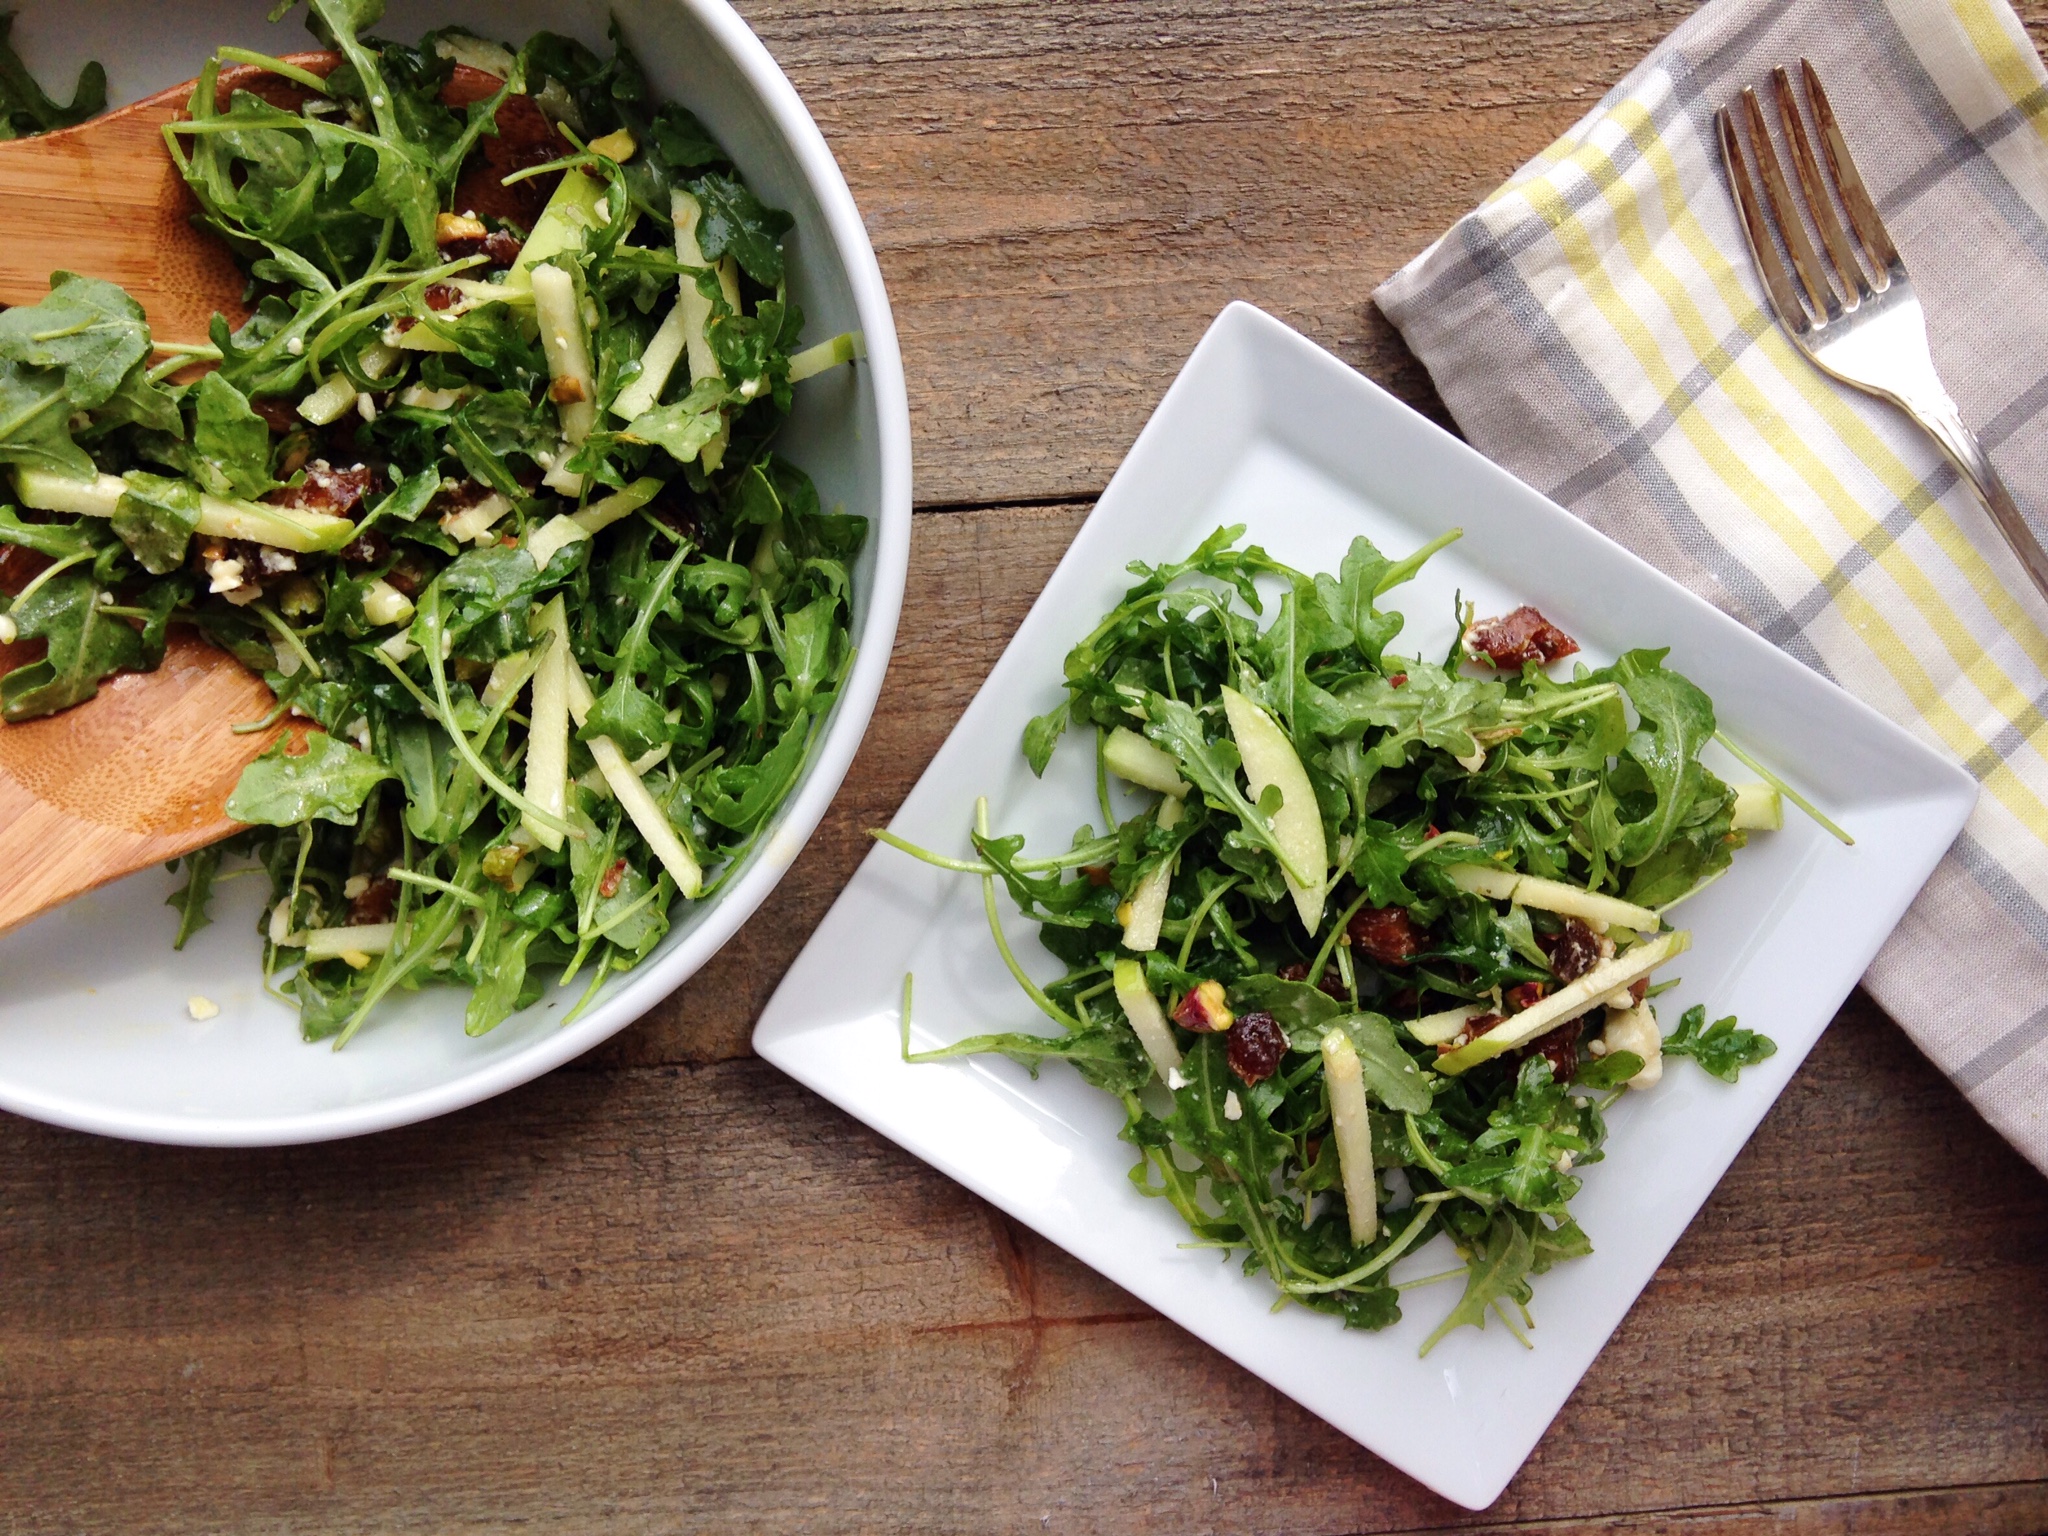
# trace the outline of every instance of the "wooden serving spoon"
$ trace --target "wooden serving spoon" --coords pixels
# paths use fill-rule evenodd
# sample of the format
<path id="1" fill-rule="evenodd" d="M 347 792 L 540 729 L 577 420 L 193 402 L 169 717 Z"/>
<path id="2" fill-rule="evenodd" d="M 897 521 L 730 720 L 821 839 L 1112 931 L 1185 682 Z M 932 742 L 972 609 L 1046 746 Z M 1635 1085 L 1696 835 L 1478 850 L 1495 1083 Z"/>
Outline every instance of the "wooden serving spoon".
<path id="1" fill-rule="evenodd" d="M 0 726 L 0 933 L 94 887 L 217 841 L 239 829 L 223 808 L 243 769 L 287 728 L 236 735 L 231 726 L 265 717 L 275 705 L 268 687 L 231 657 L 184 630 L 173 630 L 160 669 L 108 678 L 94 699 L 50 717 Z M 0 146 L 0 305 L 34 304 L 47 294 L 51 271 L 67 270 L 120 283 L 142 304 L 158 342 L 202 342 L 216 311 L 239 325 L 245 279 L 221 240 L 191 222 L 199 209 L 166 151 L 162 126 L 185 116 L 196 82 L 189 82 L 71 129 Z M 485 136 L 457 188 L 457 208 L 531 224 L 547 192 L 540 177 L 505 189 L 499 182 L 507 171 L 569 149 L 526 96 L 514 96 L 498 111 L 499 136 Z M 238 88 L 295 109 L 310 92 L 254 67 L 231 67 L 220 71 L 221 101 Z M 489 96 L 501 82 L 481 71 L 458 65 L 441 98 L 457 108 Z M 0 645 L 0 674 L 40 658 L 39 644 Z M 340 62 L 333 53 L 307 53 L 287 60 L 323 77 Z"/>

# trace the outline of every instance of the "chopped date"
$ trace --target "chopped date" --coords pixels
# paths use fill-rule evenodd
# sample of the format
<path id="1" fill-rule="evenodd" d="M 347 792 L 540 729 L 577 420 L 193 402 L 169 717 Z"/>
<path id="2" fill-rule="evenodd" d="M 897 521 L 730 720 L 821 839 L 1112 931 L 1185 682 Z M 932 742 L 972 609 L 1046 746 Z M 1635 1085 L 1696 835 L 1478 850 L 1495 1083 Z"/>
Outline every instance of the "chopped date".
<path id="1" fill-rule="evenodd" d="M 454 192 L 453 207 L 488 221 L 505 221 L 530 230 L 538 219 L 561 174 L 552 171 L 506 185 L 503 178 L 574 152 L 576 146 L 559 133 L 530 95 L 509 95 L 496 114 L 496 133 L 483 135 L 466 161 Z M 484 253 L 498 261 L 486 238 Z"/>
<path id="2" fill-rule="evenodd" d="M 1287 1048 L 1286 1036 L 1273 1016 L 1265 1011 L 1250 1011 L 1238 1017 L 1228 1033 L 1227 1060 L 1233 1072 L 1249 1086 L 1270 1078 L 1278 1068 Z"/>
<path id="3" fill-rule="evenodd" d="M 250 406 L 253 412 L 264 421 L 269 430 L 276 435 L 285 435 L 302 424 L 294 405 L 290 400 L 274 396 L 251 399 Z"/>
<path id="4" fill-rule="evenodd" d="M 374 480 L 374 471 L 360 463 L 346 469 L 337 469 L 324 459 L 316 459 L 307 464 L 300 483 L 271 492 L 266 498 L 272 504 L 339 517 L 349 517 L 366 496 Z"/>
<path id="5" fill-rule="evenodd" d="M 428 286 L 423 292 L 422 296 L 428 308 L 437 311 L 443 311 L 452 307 L 460 301 L 461 293 L 449 283 L 437 282 Z"/>
<path id="6" fill-rule="evenodd" d="M 523 241 L 507 231 L 492 231 L 484 240 L 482 253 L 493 266 L 510 267 L 518 258 L 523 248 Z"/>
<path id="7" fill-rule="evenodd" d="M 1525 605 L 1504 616 L 1475 622 L 1467 631 L 1464 642 L 1468 653 L 1484 657 L 1495 669 L 1518 670 L 1530 660 L 1543 665 L 1578 652 L 1579 645 L 1532 606 Z"/>
<path id="8" fill-rule="evenodd" d="M 1351 942 L 1375 960 L 1387 965 L 1405 965 L 1426 948 L 1426 936 L 1401 908 L 1380 908 L 1367 906 L 1353 916 L 1347 930 Z"/>
<path id="9" fill-rule="evenodd" d="M 372 528 L 357 535 L 353 540 L 338 551 L 338 557 L 344 564 L 357 565 L 370 565 L 379 563 L 385 559 L 390 549 L 389 542 L 380 530 Z"/>
<path id="10" fill-rule="evenodd" d="M 1565 917 L 1561 931 L 1553 935 L 1539 935 L 1538 941 L 1548 954 L 1555 977 L 1561 983 L 1569 983 L 1586 973 L 1612 952 L 1612 944 L 1577 917 Z"/>
<path id="11" fill-rule="evenodd" d="M 1502 1014 L 1487 1014 L 1469 1020 L 1459 1033 L 1438 1046 L 1439 1056 L 1447 1055 L 1485 1034 L 1506 1021 L 1506 1016 Z"/>
<path id="12" fill-rule="evenodd" d="M 1531 1057 L 1539 1057 L 1551 1063 L 1554 1081 L 1566 1082 L 1576 1074 L 1578 1067 L 1579 1045 L 1584 1025 L 1582 1018 L 1575 1018 L 1550 1030 L 1520 1050 L 1518 1058 L 1525 1060 Z"/>
<path id="13" fill-rule="evenodd" d="M 399 892 L 399 883 L 387 875 L 370 881 L 363 890 L 350 900 L 347 922 L 349 926 L 356 926 L 380 924 L 390 920 Z"/>
<path id="14" fill-rule="evenodd" d="M 1510 1014 L 1525 1010 L 1546 995 L 1548 989 L 1544 983 L 1532 981 L 1518 984 L 1506 989 L 1503 995 L 1503 1000 Z"/>
<path id="15" fill-rule="evenodd" d="M 600 878 L 597 888 L 598 895 L 604 899 L 609 899 L 617 894 L 628 867 L 628 861 L 620 857 Z"/>
<path id="16" fill-rule="evenodd" d="M 1112 883 L 1113 867 L 1108 865 L 1090 865 L 1082 867 L 1082 872 L 1092 887 L 1107 887 Z"/>

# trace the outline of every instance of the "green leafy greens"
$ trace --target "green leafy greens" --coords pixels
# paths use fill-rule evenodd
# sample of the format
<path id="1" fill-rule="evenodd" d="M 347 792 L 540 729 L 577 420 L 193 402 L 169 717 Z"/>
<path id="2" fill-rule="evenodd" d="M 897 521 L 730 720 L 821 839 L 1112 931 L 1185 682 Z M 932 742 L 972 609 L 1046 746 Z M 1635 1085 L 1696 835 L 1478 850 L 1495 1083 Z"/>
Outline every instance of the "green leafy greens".
<path id="1" fill-rule="evenodd" d="M 1554 679 L 1547 654 L 1495 666 L 1473 640 L 1469 609 L 1446 661 L 1390 654 L 1404 619 L 1379 603 L 1455 533 L 1399 561 L 1357 538 L 1331 575 L 1291 571 L 1227 527 L 1178 564 L 1131 567 L 1137 584 L 1065 660 L 1066 697 L 1024 731 L 1023 754 L 1042 775 L 1066 732 L 1095 727 L 1103 834 L 1083 825 L 1066 853 L 1027 858 L 1022 837 L 992 835 L 979 808 L 971 860 L 944 857 L 880 832 L 893 847 L 982 879 L 997 948 L 1056 1033 L 1000 1032 L 913 1054 L 906 978 L 903 1052 L 917 1062 L 993 1051 L 1031 1068 L 1059 1059 L 1123 1103 L 1136 1187 L 1177 1207 L 1201 1245 L 1239 1254 L 1289 1300 L 1377 1330 L 1401 1316 L 1394 1263 L 1441 1234 L 1463 1259 L 1464 1294 L 1427 1340 L 1495 1318 L 1522 1337 L 1535 1275 L 1592 1247 L 1569 1210 L 1584 1168 L 1603 1158 L 1606 1107 L 1660 1054 L 1653 1012 L 1628 986 L 1685 945 L 1659 912 L 1723 871 L 1744 842 L 1732 791 L 1700 759 L 1716 728 L 1712 701 L 1648 649 Z M 1662 1049 L 1729 1081 L 1775 1049 L 1766 1038 L 1692 1008 Z M 1017 964 L 997 913 L 1000 883 L 1067 971 L 1042 989 Z M 1110 770 L 1145 788 L 1147 805 L 1119 818 L 1106 779 Z M 1285 783 L 1305 784 L 1316 814 L 1307 831 L 1286 806 Z M 1294 889 L 1322 885 L 1323 907 L 1311 923 Z"/>
<path id="2" fill-rule="evenodd" d="M 18 505 L 0 506 L 12 595 L 0 594 L 0 634 L 43 651 L 0 679 L 5 718 L 44 716 L 89 699 L 108 675 L 158 664 L 168 623 L 189 624 L 263 676 L 278 700 L 271 717 L 221 728 L 291 727 L 244 773 L 226 808 L 250 830 L 187 860 L 175 941 L 203 928 L 223 853 L 255 859 L 271 880 L 264 968 L 299 1006 L 305 1036 L 345 1042 L 393 992 L 438 983 L 468 988 L 467 1030 L 489 1031 L 557 978 L 594 990 L 661 942 L 681 901 L 709 898 L 762 835 L 795 782 L 852 661 L 851 586 L 866 522 L 823 507 L 808 475 L 775 452 L 803 318 L 787 292 L 788 215 L 762 204 L 696 117 L 656 98 L 617 34 L 610 58 L 548 33 L 517 50 L 451 30 L 409 46 L 373 36 L 380 0 L 309 0 L 308 27 L 340 60 L 325 74 L 234 48 L 210 58 L 166 146 L 211 228 L 248 266 L 247 320 L 168 346 L 118 286 L 59 271 L 44 301 L 0 314 L 0 450 Z M 13 132 L 38 131 L 98 109 L 104 77 L 89 70 L 70 110 L 49 103 L 6 50 L 0 25 L 0 109 Z M 470 197 L 488 160 L 492 203 L 528 211 L 472 216 Z M 832 361 L 863 355 L 857 336 L 826 343 Z M 694 208 L 695 247 L 679 243 L 672 220 Z"/>

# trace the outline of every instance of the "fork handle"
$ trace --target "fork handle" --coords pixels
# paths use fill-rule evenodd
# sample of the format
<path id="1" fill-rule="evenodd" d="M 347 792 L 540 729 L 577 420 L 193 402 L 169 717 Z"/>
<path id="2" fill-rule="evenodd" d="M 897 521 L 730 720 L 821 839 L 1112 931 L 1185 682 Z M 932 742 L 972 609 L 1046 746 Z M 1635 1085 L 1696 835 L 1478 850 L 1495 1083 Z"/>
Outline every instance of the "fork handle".
<path id="1" fill-rule="evenodd" d="M 1944 399 L 1939 405 L 1908 404 L 1907 409 L 1916 417 L 1975 489 L 2006 542 L 2044 598 L 2048 600 L 2048 554 L 2032 532 L 1975 433 L 1964 422 L 1953 403 Z"/>

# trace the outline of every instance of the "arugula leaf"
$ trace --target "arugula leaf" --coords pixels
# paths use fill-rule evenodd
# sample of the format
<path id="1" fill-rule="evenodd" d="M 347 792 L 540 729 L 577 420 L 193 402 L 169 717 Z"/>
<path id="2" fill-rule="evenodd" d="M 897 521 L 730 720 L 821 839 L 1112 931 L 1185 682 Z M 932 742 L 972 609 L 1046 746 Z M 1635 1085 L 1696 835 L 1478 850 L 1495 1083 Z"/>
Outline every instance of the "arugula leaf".
<path id="1" fill-rule="evenodd" d="M 44 659 L 15 668 L 0 678 L 0 717 L 12 723 L 51 714 L 95 696 L 99 680 L 118 671 L 141 669 L 146 659 L 141 636 L 126 620 L 104 614 L 99 600 L 103 588 L 89 576 L 67 572 L 50 580 L 24 599 L 15 602 L 9 612 L 21 639 L 47 641 Z"/>
<path id="2" fill-rule="evenodd" d="M 1355 538 L 1341 562 L 1337 578 L 1319 574 L 1312 583 L 1322 610 L 1368 661 L 1378 667 L 1385 647 L 1398 635 L 1405 621 L 1399 612 L 1380 612 L 1375 599 L 1384 590 L 1394 567 L 1366 537 Z"/>
<path id="3" fill-rule="evenodd" d="M 630 759 L 635 759 L 674 738 L 660 704 L 638 687 L 630 674 L 622 669 L 611 686 L 597 698 L 576 738 L 586 743 L 599 737 L 610 737 Z"/>
<path id="4" fill-rule="evenodd" d="M 1581 1065 L 1572 1080 L 1574 1085 L 1603 1090 L 1615 1088 L 1635 1077 L 1646 1065 L 1641 1057 L 1633 1052 L 1622 1050 L 1612 1052 L 1605 1056 L 1590 1060 Z"/>
<path id="5" fill-rule="evenodd" d="M 0 506 L 0 544 L 8 544 L 27 549 L 54 559 L 60 559 L 75 555 L 89 555 L 98 547 L 90 535 L 90 525 L 83 523 L 24 523 L 12 507 Z"/>
<path id="6" fill-rule="evenodd" d="M 125 478 L 127 487 L 110 522 L 113 530 L 146 571 L 158 576 L 175 572 L 182 566 L 191 534 L 196 529 L 200 514 L 200 491 L 186 481 L 135 471 Z"/>
<path id="7" fill-rule="evenodd" d="M 1663 652 L 1633 651 L 1621 658 L 1613 669 L 1644 723 L 1629 737 L 1626 751 L 1640 766 L 1656 799 L 1653 810 L 1640 820 L 1622 825 L 1620 859 L 1626 865 L 1640 865 L 1670 841 L 1710 779 L 1697 756 L 1714 734 L 1715 717 L 1711 699 L 1686 679 L 1662 668 Z"/>
<path id="8" fill-rule="evenodd" d="M 1705 1025 L 1705 1005 L 1694 1005 L 1682 1015 L 1679 1028 L 1663 1040 L 1662 1050 L 1664 1055 L 1690 1057 L 1712 1075 L 1731 1084 L 1738 1080 L 1742 1067 L 1754 1066 L 1776 1054 L 1775 1042 L 1758 1032 L 1739 1028 L 1733 1015 Z"/>
<path id="9" fill-rule="evenodd" d="M 1390 1020 L 1376 1013 L 1350 1013 L 1337 1022 L 1355 1047 L 1367 1090 L 1390 1110 L 1409 1115 L 1429 1112 L 1433 1102 L 1431 1088 L 1403 1046 Z"/>
<path id="10" fill-rule="evenodd" d="M 81 70 L 69 106 L 58 106 L 35 80 L 12 47 L 9 36 L 14 14 L 0 12 L 0 138 L 24 137 L 74 126 L 106 110 L 107 86 L 104 67 L 97 61 L 88 62 Z"/>
<path id="11" fill-rule="evenodd" d="M 61 370 L 33 367 L 14 361 L 0 361 L 0 461 L 15 463 L 25 468 L 45 470 L 76 479 L 89 479 L 97 472 L 93 459 L 74 443 L 68 424 L 75 409 Z"/>
<path id="12" fill-rule="evenodd" d="M 631 421 L 625 430 L 629 438 L 659 445 L 679 464 L 696 462 L 701 452 L 726 427 L 723 406 L 730 392 L 723 378 L 708 378 L 698 381 L 680 400 L 654 408 Z"/>
<path id="13" fill-rule="evenodd" d="M 217 371 L 204 376 L 193 393 L 195 421 L 192 436 L 192 469 L 203 488 L 218 496 L 256 499 L 276 484 L 268 472 L 270 439 L 268 424 L 252 410 L 247 397 Z"/>
<path id="14" fill-rule="evenodd" d="M 1022 740 L 1024 754 L 1034 776 L 1042 777 L 1060 737 L 1065 731 L 1070 717 L 1071 701 L 1064 701 L 1050 712 L 1033 718 L 1026 726 Z"/>
<path id="15" fill-rule="evenodd" d="M 51 293 L 36 305 L 15 307 L 0 314 L 0 359 L 29 367 L 62 370 L 69 400 L 76 410 L 89 410 L 112 397 L 130 371 L 150 354 L 150 332 L 142 306 L 116 284 L 59 270 L 51 275 Z"/>
<path id="16" fill-rule="evenodd" d="M 404 823 L 414 836 L 432 845 L 448 844 L 461 837 L 486 809 L 481 780 L 456 750 L 449 735 L 438 723 L 417 717 L 396 723 L 390 760 L 405 794 Z"/>
<path id="17" fill-rule="evenodd" d="M 1486 1225 L 1483 1237 L 1467 1256 L 1467 1278 L 1464 1292 L 1454 1308 L 1424 1342 L 1420 1352 L 1424 1357 L 1450 1332 L 1461 1326 L 1486 1327 L 1487 1315 L 1497 1304 L 1526 1301 L 1531 1293 L 1526 1281 L 1536 1259 L 1530 1219 L 1506 1210 L 1496 1213 Z"/>
<path id="18" fill-rule="evenodd" d="M 179 922 L 173 945 L 174 950 L 182 950 L 190 937 L 211 923 L 208 905 L 221 854 L 220 844 L 200 848 L 184 857 L 186 882 L 166 900 L 165 904 L 179 910 Z M 173 860 L 171 867 L 175 868 L 178 861 Z"/>
<path id="19" fill-rule="evenodd" d="M 711 171 L 687 184 L 703 209 L 697 239 L 706 258 L 714 262 L 730 253 L 755 281 L 772 290 L 784 279 L 781 238 L 795 222 L 787 212 L 765 206 L 743 182 L 722 172 Z"/>
<path id="20" fill-rule="evenodd" d="M 363 803 L 378 784 L 397 775 L 378 759 L 315 730 L 305 734 L 303 753 L 291 756 L 292 737 L 285 736 L 244 769 L 224 808 L 231 818 L 245 823 L 289 827 L 316 819 L 347 825 L 353 824 Z"/>

